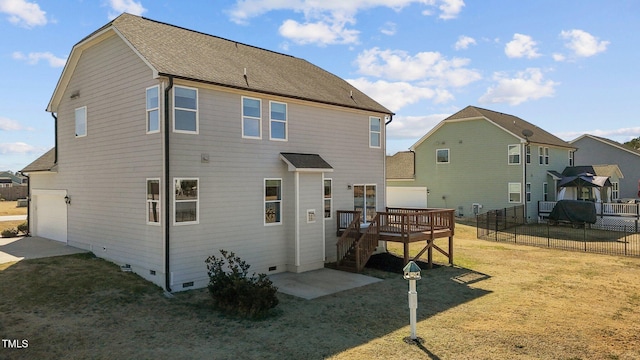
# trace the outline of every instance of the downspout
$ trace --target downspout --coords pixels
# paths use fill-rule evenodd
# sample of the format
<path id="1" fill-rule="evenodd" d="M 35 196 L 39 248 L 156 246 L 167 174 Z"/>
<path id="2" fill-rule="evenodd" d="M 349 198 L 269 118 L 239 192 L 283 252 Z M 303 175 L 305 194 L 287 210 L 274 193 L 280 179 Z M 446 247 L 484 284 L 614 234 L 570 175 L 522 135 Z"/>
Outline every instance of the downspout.
<path id="1" fill-rule="evenodd" d="M 171 292 L 170 259 L 170 208 L 170 204 L 169 200 L 171 193 L 170 194 L 171 182 L 169 176 L 170 175 L 169 146 L 169 132 L 170 128 L 169 124 L 170 114 L 169 104 L 170 96 L 170 92 L 173 86 L 173 76 L 169 76 L 169 84 L 164 93 L 164 110 L 165 114 L 164 119 L 164 166 L 165 170 L 164 174 L 165 180 L 165 256 L 165 288 L 167 292 Z"/>
<path id="2" fill-rule="evenodd" d="M 52 112 L 51 111 L 51 115 L 54 119 L 54 164 L 57 164 L 58 162 L 58 119 L 56 115 Z"/>
<path id="3" fill-rule="evenodd" d="M 19 173 L 23 176 L 27 178 L 28 191 L 27 198 L 27 233 L 25 234 L 27 237 L 31 236 L 30 230 L 31 222 L 31 209 L 30 211 L 31 205 L 31 181 L 29 176 L 20 171 Z"/>

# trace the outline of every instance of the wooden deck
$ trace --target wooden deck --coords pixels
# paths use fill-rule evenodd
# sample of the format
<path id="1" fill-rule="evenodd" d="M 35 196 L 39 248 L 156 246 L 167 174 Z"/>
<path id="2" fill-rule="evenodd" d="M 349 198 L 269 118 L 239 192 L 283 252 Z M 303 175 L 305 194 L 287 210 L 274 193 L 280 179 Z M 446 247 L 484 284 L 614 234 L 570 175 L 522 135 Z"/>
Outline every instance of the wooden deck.
<path id="1" fill-rule="evenodd" d="M 453 265 L 453 239 L 455 231 L 454 209 L 423 209 L 387 208 L 385 212 L 378 212 L 375 218 L 366 229 L 360 229 L 360 213 L 355 211 L 338 211 L 337 234 L 341 236 L 338 242 L 338 265 L 340 266 L 341 261 L 348 258 L 353 262 L 357 271 L 361 271 L 379 241 L 386 241 L 403 243 L 404 260 L 405 264 L 409 262 L 409 243 L 424 242 L 425 246 L 412 260 L 416 260 L 426 252 L 429 268 L 433 267 L 433 248 L 448 258 L 449 264 Z M 442 245 L 436 244 L 436 240 L 448 238 L 448 244 L 446 252 Z"/>

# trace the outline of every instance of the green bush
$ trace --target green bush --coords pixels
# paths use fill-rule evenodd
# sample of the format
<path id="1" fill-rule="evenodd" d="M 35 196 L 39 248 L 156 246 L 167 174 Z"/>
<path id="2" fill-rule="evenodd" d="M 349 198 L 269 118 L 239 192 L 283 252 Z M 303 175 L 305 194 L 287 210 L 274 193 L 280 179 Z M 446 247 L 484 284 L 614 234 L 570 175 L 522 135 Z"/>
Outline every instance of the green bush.
<path id="1" fill-rule="evenodd" d="M 12 229 L 6 229 L 1 232 L 2 237 L 9 238 L 16 237 L 18 233 L 18 230 L 14 228 Z"/>
<path id="2" fill-rule="evenodd" d="M 17 226 L 17 231 L 26 234 L 28 231 L 28 223 L 25 221 Z"/>
<path id="3" fill-rule="evenodd" d="M 248 275 L 249 265 L 231 252 L 220 250 L 222 256 L 219 258 L 213 255 L 206 259 L 207 268 L 210 281 L 208 287 L 210 293 L 213 299 L 215 307 L 221 310 L 252 318 L 264 317 L 268 311 L 278 305 L 278 300 L 276 295 L 277 289 L 268 278 L 266 274 Z"/>

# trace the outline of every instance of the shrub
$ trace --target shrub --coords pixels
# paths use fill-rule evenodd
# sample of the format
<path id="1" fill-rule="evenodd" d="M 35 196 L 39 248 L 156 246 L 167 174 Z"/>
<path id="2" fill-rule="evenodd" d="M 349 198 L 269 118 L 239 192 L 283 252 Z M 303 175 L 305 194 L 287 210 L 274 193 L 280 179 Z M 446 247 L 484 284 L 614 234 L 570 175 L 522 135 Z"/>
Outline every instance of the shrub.
<path id="1" fill-rule="evenodd" d="M 17 226 L 17 231 L 26 234 L 28 231 L 28 223 L 25 221 Z"/>
<path id="2" fill-rule="evenodd" d="M 269 310 L 277 306 L 278 300 L 276 295 L 277 289 L 265 274 L 255 274 L 248 276 L 249 265 L 231 252 L 220 250 L 222 256 L 219 258 L 213 255 L 209 256 L 206 261 L 210 281 L 208 287 L 210 293 L 213 299 L 215 307 L 221 310 L 252 318 L 259 318 L 265 316 Z"/>
<path id="3" fill-rule="evenodd" d="M 18 230 L 14 228 L 10 228 L 12 229 L 6 229 L 1 232 L 2 237 L 9 238 L 16 237 L 18 233 Z"/>

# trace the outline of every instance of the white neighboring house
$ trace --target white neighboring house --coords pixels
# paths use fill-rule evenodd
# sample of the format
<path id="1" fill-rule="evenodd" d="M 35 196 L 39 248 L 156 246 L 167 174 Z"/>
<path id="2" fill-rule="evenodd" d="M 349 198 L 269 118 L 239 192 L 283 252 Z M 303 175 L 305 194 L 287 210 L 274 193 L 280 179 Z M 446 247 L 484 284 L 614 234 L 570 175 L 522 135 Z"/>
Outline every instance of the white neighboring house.
<path id="1" fill-rule="evenodd" d="M 123 14 L 74 45 L 47 109 L 55 117 L 56 147 L 23 170 L 31 178 L 31 233 L 89 250 L 120 265 L 129 265 L 133 271 L 171 292 L 202 287 L 208 282 L 204 260 L 221 249 L 232 251 L 250 264 L 252 271 L 270 274 L 284 271 L 299 272 L 322 268 L 327 261 L 336 261 L 336 210 L 384 210 L 385 201 L 385 124 L 391 120 L 392 112 L 338 77 L 302 59 L 128 14 Z"/>

